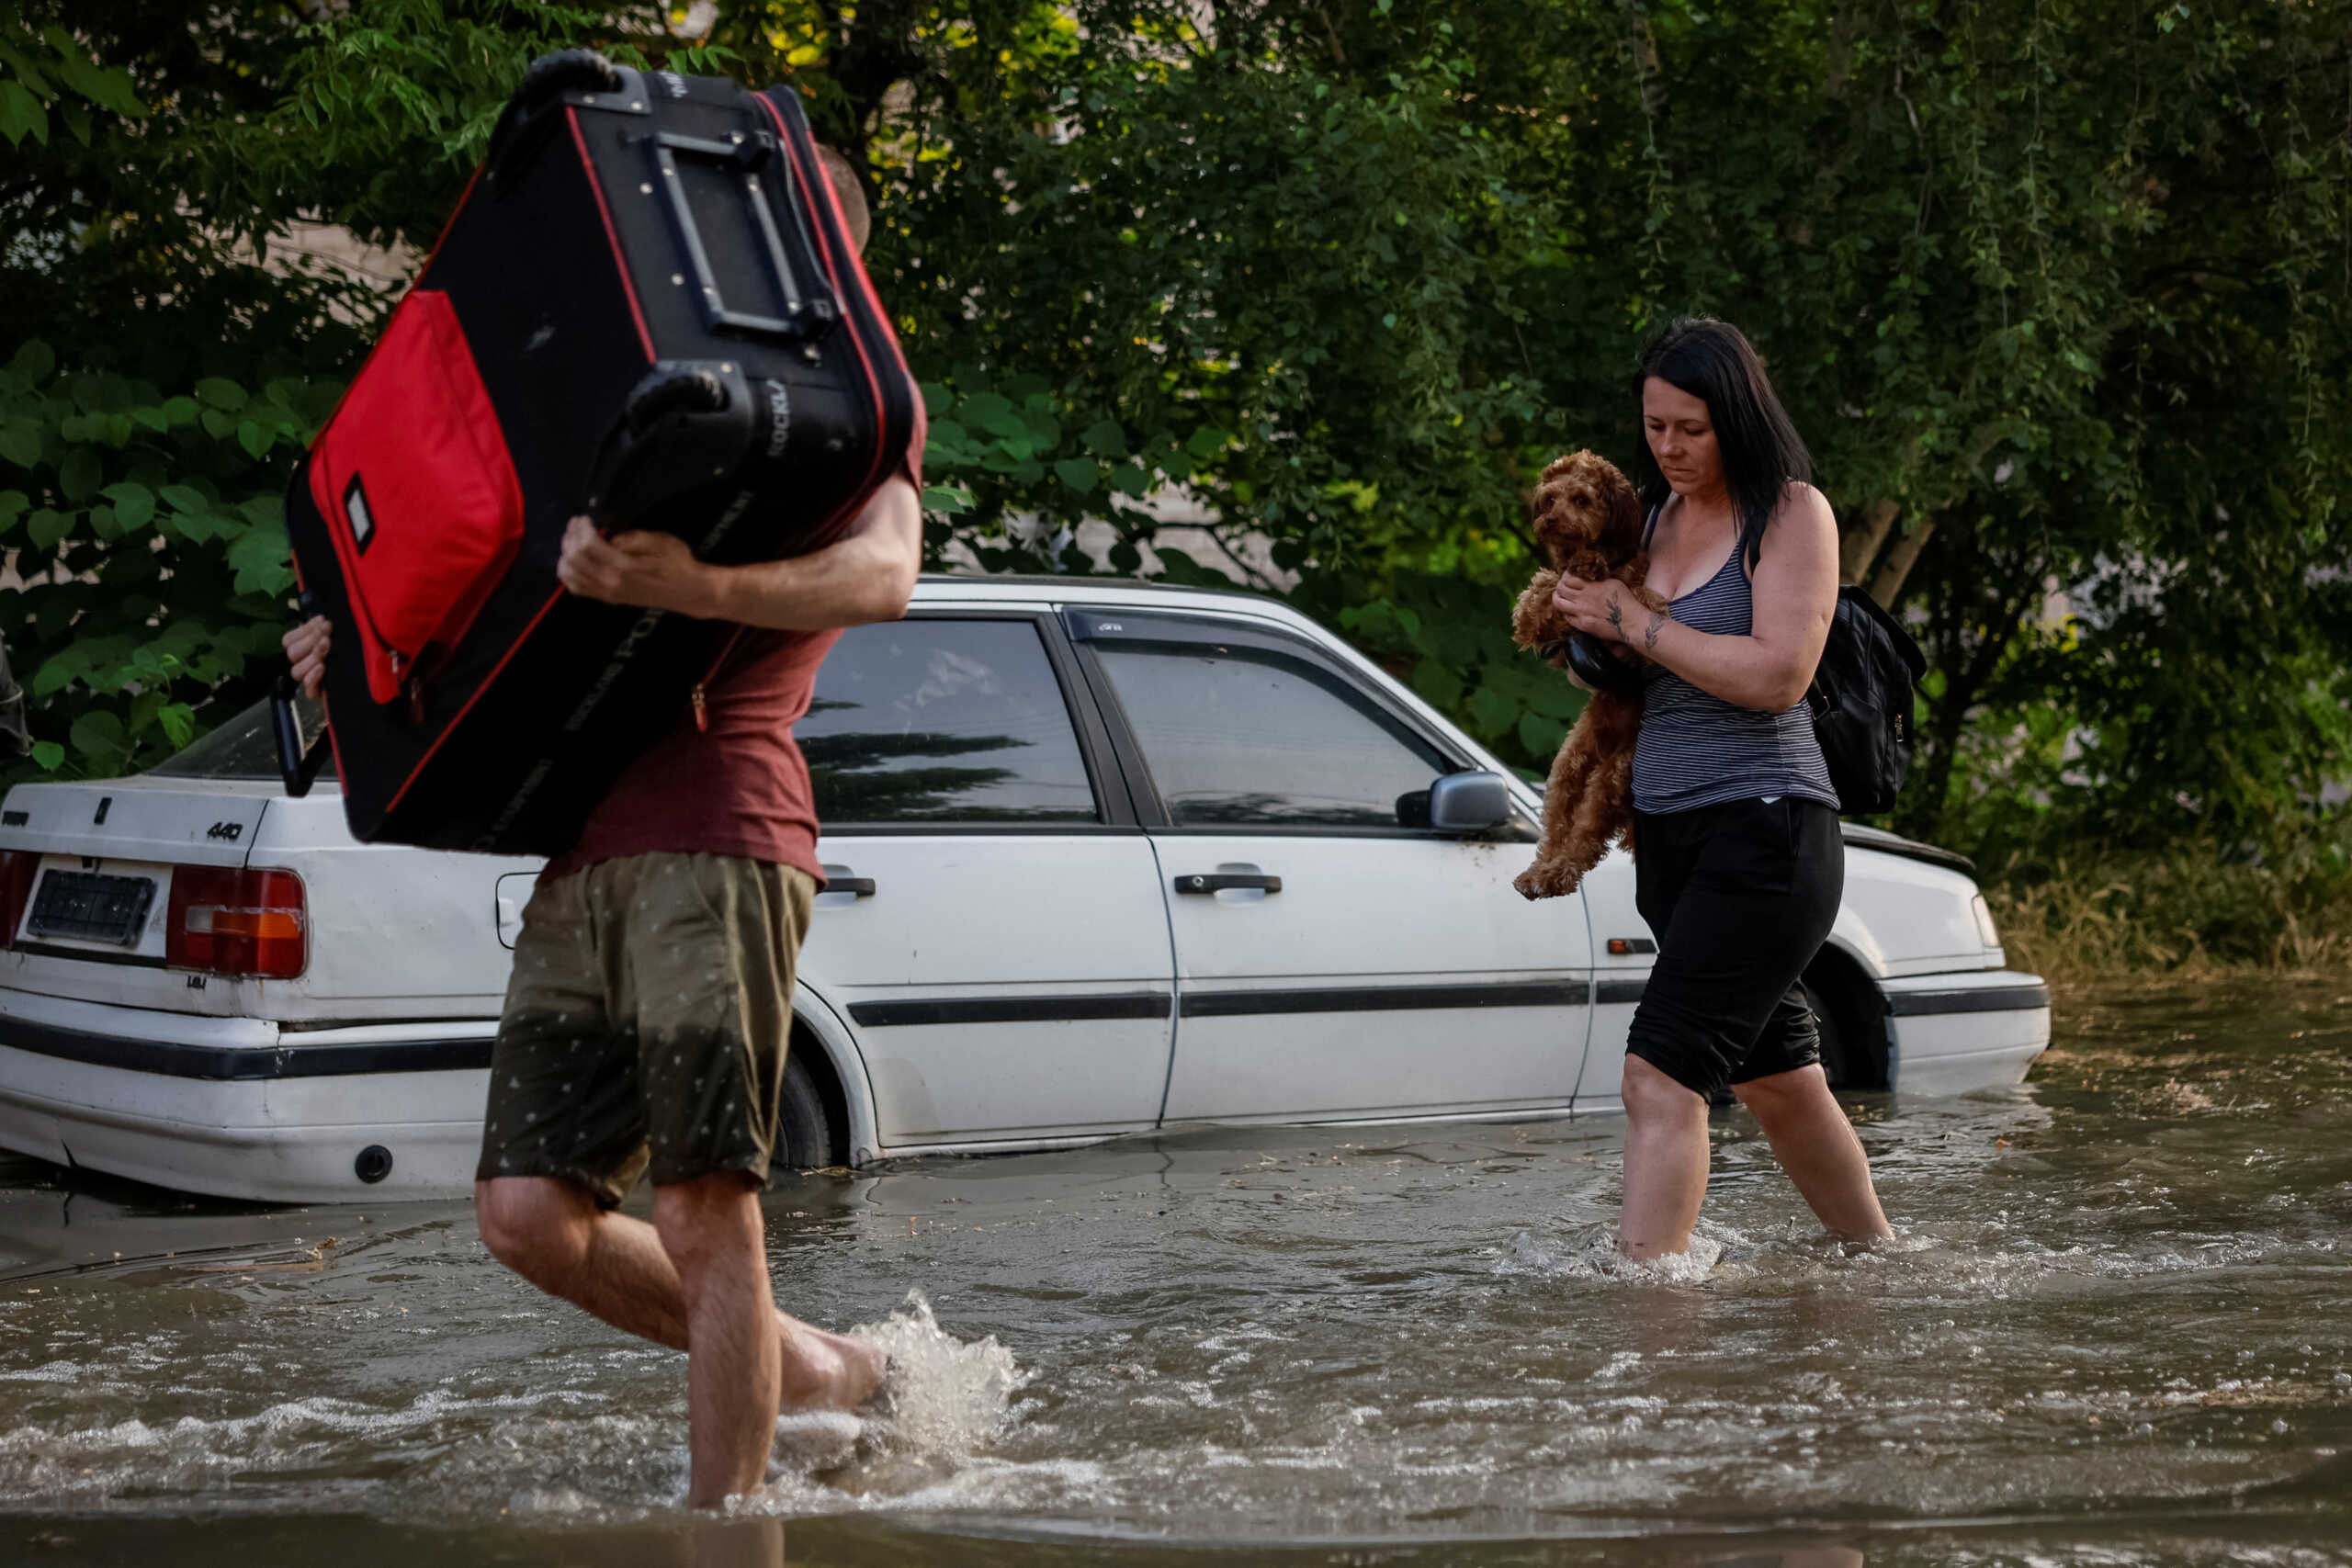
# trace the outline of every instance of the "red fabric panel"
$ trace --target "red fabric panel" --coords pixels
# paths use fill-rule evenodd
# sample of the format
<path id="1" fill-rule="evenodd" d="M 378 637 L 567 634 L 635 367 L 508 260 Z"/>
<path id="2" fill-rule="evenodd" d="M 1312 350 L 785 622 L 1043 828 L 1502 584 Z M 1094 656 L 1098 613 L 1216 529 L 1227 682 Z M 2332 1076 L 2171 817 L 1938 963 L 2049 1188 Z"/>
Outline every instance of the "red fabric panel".
<path id="1" fill-rule="evenodd" d="M 446 294 L 417 288 L 404 300 L 318 444 L 310 471 L 313 501 L 327 522 L 359 628 L 370 694 L 381 704 L 398 700 L 405 676 L 458 641 L 514 558 L 523 538 L 524 499 L 499 423 Z"/>

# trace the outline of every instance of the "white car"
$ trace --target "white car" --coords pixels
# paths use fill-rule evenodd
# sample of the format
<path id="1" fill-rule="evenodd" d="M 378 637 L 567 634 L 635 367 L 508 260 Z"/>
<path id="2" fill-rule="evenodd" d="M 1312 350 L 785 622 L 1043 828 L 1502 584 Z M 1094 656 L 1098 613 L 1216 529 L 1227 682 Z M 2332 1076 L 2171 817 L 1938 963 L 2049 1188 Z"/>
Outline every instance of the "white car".
<path id="1" fill-rule="evenodd" d="M 1082 579 L 926 578 L 905 621 L 851 631 L 826 662 L 799 738 L 815 773 L 830 879 L 800 964 L 785 1123 L 792 1164 L 1056 1147 L 1198 1122 L 1546 1117 L 1617 1108 L 1623 1041 L 1654 949 L 1622 853 L 1600 865 L 1577 896 L 1529 904 L 1510 886 L 1531 859 L 1539 795 L 1366 659 L 1278 600 Z M 299 800 L 282 791 L 266 710 L 258 707 L 144 776 L 14 788 L 0 818 L 0 1147 L 199 1193 L 292 1201 L 446 1196 L 468 1188 L 511 944 L 537 863 L 355 842 L 331 784 Z M 1962 859 L 1850 826 L 1845 907 L 1810 974 L 1834 1082 L 1942 1094 L 2018 1082 L 2050 1035 L 2047 987 L 2011 970 Z"/>

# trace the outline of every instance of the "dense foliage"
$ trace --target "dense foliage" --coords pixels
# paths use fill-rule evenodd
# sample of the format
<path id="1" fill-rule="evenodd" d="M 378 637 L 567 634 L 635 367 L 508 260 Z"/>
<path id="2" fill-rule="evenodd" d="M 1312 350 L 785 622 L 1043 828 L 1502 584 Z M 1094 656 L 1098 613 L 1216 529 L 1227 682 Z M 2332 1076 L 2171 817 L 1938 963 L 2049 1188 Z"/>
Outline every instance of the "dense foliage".
<path id="1" fill-rule="evenodd" d="M 268 496 L 384 301 L 325 269 L 262 265 L 296 218 L 330 220 L 379 243 L 427 243 L 524 61 L 560 40 L 792 82 L 872 176 L 880 220 L 871 257 L 933 403 L 932 546 L 996 569 L 1238 570 L 1332 619 L 1517 763 L 1540 765 L 1577 708 L 1573 693 L 1506 641 L 1507 599 L 1529 569 L 1521 496 L 1542 460 L 1577 444 L 1625 459 L 1635 438 L 1626 372 L 1641 335 L 1673 312 L 1707 310 L 1742 323 L 1764 351 L 1841 517 L 1848 573 L 1912 617 L 1934 658 L 1924 760 L 1900 823 L 2008 859 L 2062 841 L 2198 841 L 2269 861 L 2342 840 L 2317 828 L 2325 786 L 2352 770 L 2352 552 L 2337 500 L 2352 469 L 2352 2 L 2127 6 L 2062 0 L 1467 5 L 1430 0 L 1005 0 L 724 5 L 706 37 L 681 39 L 684 11 L 510 0 L 364 0 L 325 10 L 223 1 L 199 28 L 128 0 L 33 0 L 0 27 L 0 130 L 18 149 L 0 175 L 0 525 L 27 587 L 0 593 L 0 628 L 36 682 L 48 765 L 107 770 L 152 754 L 254 687 L 255 644 L 281 615 Z M 1170 513 L 1207 523 L 1198 561 L 1168 546 Z"/>

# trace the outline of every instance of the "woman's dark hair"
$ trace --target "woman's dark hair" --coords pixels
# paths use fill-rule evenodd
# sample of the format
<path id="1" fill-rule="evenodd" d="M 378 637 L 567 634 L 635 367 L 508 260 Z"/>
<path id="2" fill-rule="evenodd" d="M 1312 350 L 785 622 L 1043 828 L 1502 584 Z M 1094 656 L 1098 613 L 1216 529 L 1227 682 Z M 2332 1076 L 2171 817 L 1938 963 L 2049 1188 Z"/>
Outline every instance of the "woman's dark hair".
<path id="1" fill-rule="evenodd" d="M 1735 326 L 1709 317 L 1674 319 L 1644 348 L 1634 382 L 1636 398 L 1653 376 L 1704 401 L 1715 434 L 1728 491 L 1740 523 L 1740 537 L 1751 567 L 1758 557 L 1763 531 L 1781 502 L 1788 483 L 1812 478 L 1811 459 L 1804 444 L 1772 389 L 1764 367 L 1751 344 Z M 1650 450 L 1645 431 L 1635 454 L 1635 477 L 1645 512 L 1663 503 L 1672 491 Z"/>

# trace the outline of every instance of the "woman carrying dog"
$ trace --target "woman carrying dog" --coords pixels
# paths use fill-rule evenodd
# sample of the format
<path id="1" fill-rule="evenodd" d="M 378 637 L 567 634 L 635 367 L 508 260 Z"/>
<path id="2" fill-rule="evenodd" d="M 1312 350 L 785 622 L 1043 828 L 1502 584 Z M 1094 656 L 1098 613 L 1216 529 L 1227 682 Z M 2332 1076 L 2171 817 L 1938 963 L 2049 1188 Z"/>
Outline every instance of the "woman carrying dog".
<path id="1" fill-rule="evenodd" d="M 1562 577 L 1553 601 L 1578 630 L 1621 644 L 1639 658 L 1644 706 L 1633 772 L 1638 908 L 1658 942 L 1659 953 L 1631 1029 L 1622 1091 L 1628 1120 L 1619 1248 L 1638 1259 L 1687 1251 L 1709 1177 L 1709 1102 L 1727 1086 L 1762 1123 L 1774 1155 L 1826 1228 L 1849 1238 L 1890 1236 L 1860 1142 L 1826 1084 L 1816 1023 L 1797 981 L 1828 934 L 1842 895 L 1844 863 L 1836 795 L 1804 702 L 1831 624 L 1838 591 L 1838 539 L 1829 504 L 1810 483 L 1810 457 L 1749 343 L 1730 324 L 1702 318 L 1674 321 L 1643 353 L 1637 378 L 1645 441 L 1635 471 L 1646 513 L 1647 586 L 1670 602 L 1663 615 L 1645 608 L 1623 583 Z"/>

